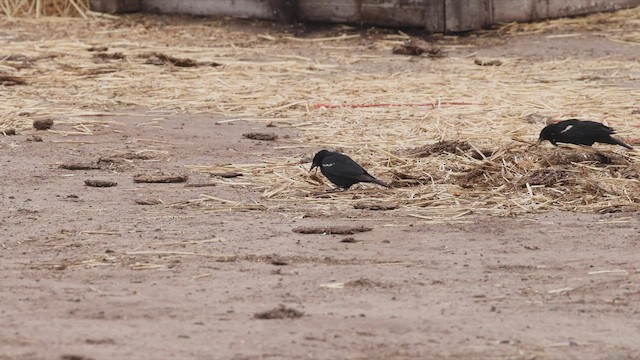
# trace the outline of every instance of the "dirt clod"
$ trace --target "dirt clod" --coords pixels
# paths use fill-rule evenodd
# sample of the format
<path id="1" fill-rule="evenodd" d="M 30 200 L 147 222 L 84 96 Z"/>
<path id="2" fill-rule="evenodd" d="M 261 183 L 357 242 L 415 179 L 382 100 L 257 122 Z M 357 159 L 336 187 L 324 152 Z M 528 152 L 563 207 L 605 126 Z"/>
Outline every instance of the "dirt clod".
<path id="1" fill-rule="evenodd" d="M 162 201 L 158 199 L 137 199 L 133 202 L 138 205 L 157 205 L 162 204 Z"/>
<path id="2" fill-rule="evenodd" d="M 441 48 L 433 46 L 433 45 L 423 40 L 415 38 L 411 38 L 403 44 L 394 46 L 392 52 L 399 55 L 419 56 L 425 54 L 429 57 L 443 57 L 444 55 Z"/>
<path id="3" fill-rule="evenodd" d="M 369 279 L 363 278 L 359 278 L 361 279 L 352 280 L 345 283 L 345 287 L 357 287 L 366 288 L 381 287 L 382 285 L 381 283 Z"/>
<path id="4" fill-rule="evenodd" d="M 354 208 L 357 209 L 374 210 L 383 211 L 397 209 L 399 205 L 395 204 L 374 203 L 366 202 L 361 202 L 363 203 L 358 203 L 354 204 Z"/>
<path id="5" fill-rule="evenodd" d="M 186 184 L 185 187 L 190 188 L 211 187 L 217 186 L 217 184 L 215 183 L 195 183 L 193 184 Z"/>
<path id="6" fill-rule="evenodd" d="M 54 123 L 53 119 L 39 119 L 33 121 L 33 127 L 37 130 L 47 130 L 51 128 L 52 127 Z"/>
<path id="7" fill-rule="evenodd" d="M 105 46 L 91 46 L 91 47 L 87 49 L 87 51 L 92 52 L 101 52 L 108 51 L 109 48 Z"/>
<path id="8" fill-rule="evenodd" d="M 290 264 L 285 260 L 281 258 L 277 257 L 273 257 L 270 263 L 273 265 L 278 266 L 285 266 Z"/>
<path id="9" fill-rule="evenodd" d="M 59 164 L 59 168 L 69 170 L 94 170 L 99 169 L 101 168 L 97 165 L 92 163 L 64 163 L 60 165 Z"/>
<path id="10" fill-rule="evenodd" d="M 114 60 L 118 60 L 125 59 L 126 57 L 123 53 L 119 52 L 112 53 L 100 52 L 93 55 L 93 58 L 102 61 Z"/>
<path id="11" fill-rule="evenodd" d="M 0 85 L 9 86 L 19 85 L 23 85 L 26 84 L 26 80 L 23 78 L 17 76 L 13 76 L 4 74 L 0 74 Z"/>
<path id="12" fill-rule="evenodd" d="M 110 338 L 101 338 L 97 339 L 87 338 L 85 341 L 85 343 L 89 344 L 98 345 L 106 344 L 111 345 L 115 344 L 115 340 Z"/>
<path id="13" fill-rule="evenodd" d="M 346 237 L 339 241 L 342 243 L 355 243 L 360 242 L 353 237 Z"/>
<path id="14" fill-rule="evenodd" d="M 501 60 L 497 59 L 486 59 L 476 58 L 474 61 L 475 64 L 481 66 L 500 66 L 504 63 Z"/>
<path id="15" fill-rule="evenodd" d="M 267 133 L 252 132 L 248 133 L 244 133 L 242 136 L 246 138 L 254 140 L 267 141 L 273 141 L 277 139 L 278 137 L 276 134 L 272 133 Z"/>
<path id="16" fill-rule="evenodd" d="M 346 235 L 350 235 L 363 232 L 367 232 L 372 230 L 372 228 L 364 226 L 329 226 L 325 227 L 302 227 L 294 228 L 293 232 L 297 233 L 306 234 L 323 234 Z"/>
<path id="17" fill-rule="evenodd" d="M 86 356 L 82 355 L 70 354 L 66 354 L 61 356 L 61 360 L 93 360 L 93 358 Z"/>
<path id="18" fill-rule="evenodd" d="M 13 136 L 17 134 L 15 129 L 13 128 L 7 128 L 9 129 L 2 130 L 2 133 L 7 136 Z"/>
<path id="19" fill-rule="evenodd" d="M 243 174 L 242 173 L 234 172 L 224 172 L 222 173 L 212 173 L 209 175 L 225 178 L 233 178 L 243 176 Z"/>
<path id="20" fill-rule="evenodd" d="M 117 185 L 117 182 L 104 180 L 100 180 L 88 179 L 90 180 L 85 180 L 84 182 L 86 186 L 95 187 L 112 187 Z"/>
<path id="21" fill-rule="evenodd" d="M 179 67 L 186 67 L 209 66 L 220 66 L 221 64 L 214 62 L 201 62 L 186 58 L 179 58 L 175 57 L 162 53 L 156 52 L 151 53 L 145 53 L 140 56 L 144 58 L 148 58 L 145 64 L 156 65 L 173 65 Z"/>
<path id="22" fill-rule="evenodd" d="M 133 176 L 133 181 L 137 183 L 182 183 L 188 181 L 188 175 L 183 175 L 167 174 L 158 172 L 160 173 L 146 174 L 137 174 Z"/>
<path id="23" fill-rule="evenodd" d="M 286 307 L 283 304 L 278 307 L 267 311 L 256 313 L 254 314 L 254 318 L 259 319 L 291 319 L 303 317 L 304 313 L 295 309 Z"/>

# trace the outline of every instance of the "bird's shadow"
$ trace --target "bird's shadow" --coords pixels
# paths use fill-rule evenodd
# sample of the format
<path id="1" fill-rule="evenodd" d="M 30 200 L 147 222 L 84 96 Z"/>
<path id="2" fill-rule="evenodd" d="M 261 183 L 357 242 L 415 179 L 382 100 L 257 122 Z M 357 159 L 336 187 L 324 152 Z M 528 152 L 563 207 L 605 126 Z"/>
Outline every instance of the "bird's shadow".
<path id="1" fill-rule="evenodd" d="M 369 189 L 363 188 L 348 189 L 335 188 L 329 189 L 323 191 L 319 191 L 311 193 L 310 195 L 317 198 L 328 198 L 348 196 L 352 197 L 356 197 L 362 195 L 376 194 L 380 194 L 382 192 L 378 189 L 373 188 Z"/>

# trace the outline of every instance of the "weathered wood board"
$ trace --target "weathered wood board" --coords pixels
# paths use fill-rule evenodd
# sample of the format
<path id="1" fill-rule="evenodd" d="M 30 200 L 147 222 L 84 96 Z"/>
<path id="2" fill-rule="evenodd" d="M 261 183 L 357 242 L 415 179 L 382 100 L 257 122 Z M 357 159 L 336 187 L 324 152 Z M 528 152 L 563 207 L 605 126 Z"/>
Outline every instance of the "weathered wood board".
<path id="1" fill-rule="evenodd" d="M 491 23 L 504 22 L 522 22 L 569 16 L 582 15 L 602 11 L 610 11 L 633 7 L 640 6 L 640 1 L 634 0 L 552 0 L 538 1 L 530 0 L 526 1 L 520 0 L 492 0 L 492 12 L 490 20 Z"/>
<path id="2" fill-rule="evenodd" d="M 93 10 L 107 12 L 125 12 L 138 10 L 148 12 L 220 16 L 230 16 L 289 21 L 311 21 L 399 26 L 422 27 L 431 32 L 456 31 L 466 31 L 502 22 L 529 21 L 607 11 L 640 6 L 640 0 L 90 0 Z"/>

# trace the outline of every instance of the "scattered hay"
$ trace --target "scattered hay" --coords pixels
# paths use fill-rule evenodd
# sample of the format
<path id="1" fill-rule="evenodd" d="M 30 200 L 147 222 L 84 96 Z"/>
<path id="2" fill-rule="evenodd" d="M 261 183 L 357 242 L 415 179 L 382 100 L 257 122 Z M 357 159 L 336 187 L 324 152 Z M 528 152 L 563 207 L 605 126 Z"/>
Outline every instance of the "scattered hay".
<path id="1" fill-rule="evenodd" d="M 281 304 L 279 307 L 267 311 L 256 313 L 254 314 L 254 318 L 259 319 L 293 319 L 303 317 L 304 313 L 295 309 L 287 307 Z"/>
<path id="2" fill-rule="evenodd" d="M 553 117 L 549 115 L 542 114 L 536 113 L 525 115 L 524 120 L 529 123 L 539 125 L 547 125 L 552 123 L 553 121 Z"/>
<path id="3" fill-rule="evenodd" d="M 326 235 L 330 234 L 335 235 L 350 235 L 358 233 L 371 231 L 373 229 L 371 227 L 361 226 L 329 226 L 325 227 L 302 227 L 294 228 L 292 231 L 296 233 L 305 234 L 322 234 Z"/>
<path id="4" fill-rule="evenodd" d="M 214 62 L 201 62 L 186 58 L 178 58 L 158 52 L 153 52 L 151 53 L 146 53 L 139 56 L 142 58 L 147 58 L 145 64 L 156 65 L 171 65 L 179 67 L 188 67 L 209 66 L 214 67 L 221 66 L 221 64 Z"/>
<path id="5" fill-rule="evenodd" d="M 459 155 L 463 155 L 473 149 L 467 141 L 448 140 L 444 140 L 435 143 L 426 145 L 420 147 L 403 150 L 402 154 L 407 156 L 419 158 L 446 153 Z"/>
<path id="6" fill-rule="evenodd" d="M 390 171 L 392 175 L 392 179 L 388 184 L 393 188 L 397 188 L 419 186 L 424 185 L 432 182 L 432 178 L 421 175 L 414 175 L 395 170 Z"/>
<path id="7" fill-rule="evenodd" d="M 561 182 L 563 183 L 571 178 L 572 174 L 568 171 L 563 169 L 536 169 L 519 182 L 521 187 L 526 187 L 527 184 L 532 185 L 543 185 L 549 187 Z"/>
<path id="8" fill-rule="evenodd" d="M 301 57 L 290 40 L 264 42 L 253 34 L 217 27 L 228 43 L 217 45 L 210 42 L 211 26 L 172 26 L 172 32 L 153 31 L 126 17 L 118 21 L 119 31 L 113 32 L 113 24 L 93 23 L 89 34 L 85 24 L 65 23 L 65 32 L 78 34 L 73 39 L 62 34 L 43 48 L 38 39 L 59 24 L 38 19 L 39 26 L 12 21 L 12 33 L 25 34 L 3 44 L 1 66 L 24 66 L 18 73 L 31 84 L 9 92 L 0 106 L 0 126 L 26 131 L 35 118 L 65 119 L 155 109 L 172 113 L 211 114 L 294 128 L 299 136 L 278 148 L 300 149 L 289 157 L 267 158 L 244 164 L 189 166 L 189 170 L 211 174 L 242 173 L 252 190 L 261 191 L 264 203 L 215 199 L 203 197 L 168 206 L 185 206 L 214 211 L 264 211 L 351 215 L 356 203 L 394 204 L 405 214 L 426 222 L 441 223 L 464 221 L 467 214 L 477 213 L 506 216 L 553 209 L 596 213 L 602 209 L 618 209 L 640 204 L 637 171 L 629 166 L 639 159 L 633 151 L 620 156 L 612 146 L 596 145 L 611 159 L 554 157 L 555 151 L 573 152 L 546 145 L 529 149 L 527 142 L 536 141 L 542 125 L 551 119 L 587 116 L 605 120 L 626 136 L 634 136 L 638 129 L 628 118 L 638 95 L 610 75 L 639 73 L 640 63 L 626 60 L 530 61 L 506 62 L 497 70 L 477 67 L 472 60 L 450 59 L 429 63 L 428 71 L 420 67 L 389 71 L 389 63 L 398 59 L 389 53 L 399 37 L 333 39 L 344 47 L 318 43 L 317 57 Z M 327 194 L 326 198 L 308 196 L 326 187 L 324 178 L 312 178 L 301 162 L 321 148 L 341 148 L 376 176 L 392 180 L 393 191 L 355 187 L 346 193 Z M 504 25 L 503 32 L 544 31 L 549 27 L 589 28 L 608 39 L 640 44 L 640 8 L 618 12 L 532 24 Z M 170 66 L 158 67 L 146 65 L 140 54 L 161 53 L 189 56 L 187 66 L 210 58 L 225 64 L 224 75 L 219 68 L 192 67 L 182 72 Z M 548 168 L 568 171 L 572 181 L 523 188 L 520 182 L 540 170 Z M 168 159 L 168 154 L 144 153 L 120 157 L 106 154 L 99 165 L 112 168 L 134 166 L 137 160 Z M 96 64 L 87 50 L 92 44 L 96 51 L 103 44 L 113 44 L 128 60 Z M 427 149 L 412 155 L 401 151 L 445 138 L 461 142 L 452 148 Z M 188 43 L 172 46 L 168 38 L 188 29 L 190 36 Z M 386 52 L 353 50 L 364 40 Z M 625 32 L 599 31 L 603 18 Z M 527 114 L 541 112 L 550 118 L 527 118 Z M 61 58 L 55 61 L 35 61 L 55 54 Z M 144 139 L 125 139 L 134 146 Z M 597 83 L 609 79 L 614 83 L 601 86 Z M 315 107 L 319 103 L 332 105 Z"/>
<path id="9" fill-rule="evenodd" d="M 631 163 L 621 155 L 615 153 L 609 152 L 606 153 L 594 150 L 586 150 L 558 149 L 550 156 L 544 159 L 551 165 L 568 165 L 574 163 L 583 163 L 587 162 L 599 164 L 626 165 Z"/>
<path id="10" fill-rule="evenodd" d="M 72 17 L 82 17 L 86 18 L 91 14 L 88 0 L 26 0 L 22 1 L 2 0 L 0 3 L 0 13 L 8 17 L 34 17 L 49 16 Z"/>
<path id="11" fill-rule="evenodd" d="M 84 181 L 85 185 L 91 187 L 113 187 L 117 185 L 117 182 L 112 181 L 102 180 L 89 179 Z"/>
<path id="12" fill-rule="evenodd" d="M 614 171 L 612 171 L 612 175 L 616 177 L 627 179 L 636 180 L 640 180 L 640 164 L 633 163 L 626 166 L 616 167 Z"/>

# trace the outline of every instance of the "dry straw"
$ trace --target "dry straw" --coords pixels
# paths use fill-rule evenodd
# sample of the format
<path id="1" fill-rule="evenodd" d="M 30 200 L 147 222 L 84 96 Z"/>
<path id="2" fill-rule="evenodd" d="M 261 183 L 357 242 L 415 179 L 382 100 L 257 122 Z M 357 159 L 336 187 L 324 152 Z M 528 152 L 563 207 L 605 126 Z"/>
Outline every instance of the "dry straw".
<path id="1" fill-rule="evenodd" d="M 46 16 L 74 17 L 77 16 L 86 17 L 89 12 L 88 0 L 0 0 L 0 14 L 10 17 L 33 17 L 38 18 Z"/>
<path id="2" fill-rule="evenodd" d="M 640 95 L 635 83 L 640 75 L 640 62 L 608 59 L 574 59 L 546 61 L 502 59 L 502 66 L 477 66 L 472 58 L 451 57 L 432 59 L 391 55 L 391 48 L 407 38 L 404 34 L 367 38 L 360 36 L 331 36 L 321 41 L 302 41 L 283 34 L 255 34 L 222 26 L 219 21 L 156 25 L 152 20 L 144 26 L 125 20 L 69 24 L 72 38 L 58 36 L 43 43 L 37 31 L 51 31 L 56 25 L 42 20 L 40 30 L 21 23 L 11 23 L 13 33 L 22 35 L 20 41 L 0 39 L 0 73 L 23 77 L 27 84 L 4 87 L 0 111 L 0 128 L 27 129 L 34 118 L 51 117 L 76 124 L 77 138 L 92 136 L 90 119 L 103 114 L 139 114 L 144 110 L 225 116 L 220 122 L 247 121 L 296 129 L 297 137 L 277 140 L 277 149 L 286 149 L 291 157 L 272 157 L 264 161 L 226 165 L 194 163 L 187 168 L 200 173 L 244 173 L 242 178 L 217 180 L 220 186 L 257 188 L 263 192 L 261 200 L 249 202 L 206 195 L 174 205 L 221 211 L 285 211 L 295 216 L 363 212 L 369 205 L 428 221 L 462 221 L 471 213 L 510 215 L 553 209 L 588 212 L 610 212 L 638 209 L 640 189 L 637 154 L 602 145 L 602 154 L 579 148 L 530 147 L 547 120 L 574 117 L 594 119 L 610 124 L 631 144 L 639 144 L 637 122 L 632 114 Z M 364 165 L 373 175 L 398 186 L 390 191 L 366 185 L 345 193 L 326 193 L 326 179 L 308 174 L 310 157 L 321 148 L 340 149 Z M 609 40 L 639 43 L 640 9 L 580 19 L 560 20 L 530 25 L 505 25 L 501 31 L 516 34 L 567 25 L 573 31 L 587 30 Z M 196 66 L 188 67 L 149 63 L 149 54 L 163 53 L 178 59 L 191 59 Z M 124 56 L 95 57 L 90 49 L 103 46 Z M 625 27 L 625 32 L 613 31 L 615 26 L 596 25 L 605 19 Z M 355 104 L 393 104 L 397 106 L 350 107 Z M 428 103 L 434 106 L 401 106 Z M 446 51 L 461 45 L 443 46 Z M 316 107 L 327 103 L 336 107 Z"/>

